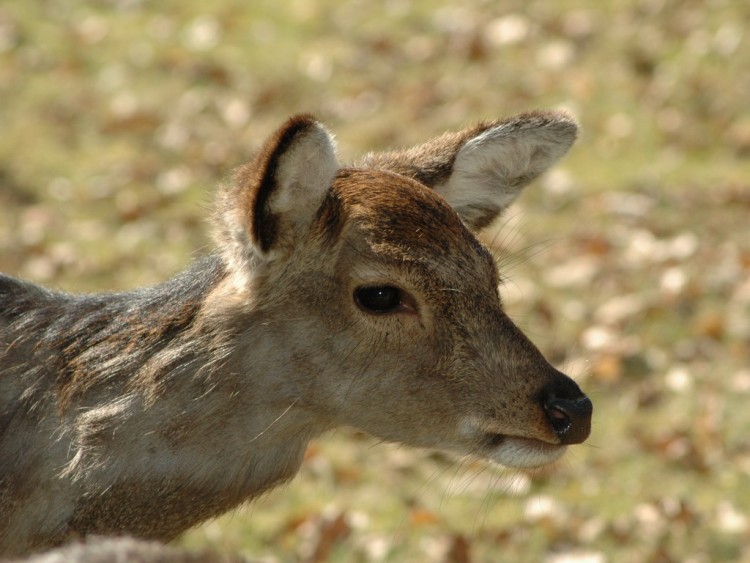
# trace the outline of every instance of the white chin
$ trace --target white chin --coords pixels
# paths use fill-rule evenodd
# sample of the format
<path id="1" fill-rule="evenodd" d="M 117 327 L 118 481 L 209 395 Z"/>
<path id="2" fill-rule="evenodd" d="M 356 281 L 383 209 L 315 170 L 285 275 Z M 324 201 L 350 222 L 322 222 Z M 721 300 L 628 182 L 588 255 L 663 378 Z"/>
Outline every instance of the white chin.
<path id="1" fill-rule="evenodd" d="M 494 461 L 505 466 L 516 468 L 533 468 L 548 465 L 560 459 L 566 451 L 566 446 L 548 444 L 537 440 L 522 438 L 508 437 L 500 444 L 491 450 L 489 457 Z"/>

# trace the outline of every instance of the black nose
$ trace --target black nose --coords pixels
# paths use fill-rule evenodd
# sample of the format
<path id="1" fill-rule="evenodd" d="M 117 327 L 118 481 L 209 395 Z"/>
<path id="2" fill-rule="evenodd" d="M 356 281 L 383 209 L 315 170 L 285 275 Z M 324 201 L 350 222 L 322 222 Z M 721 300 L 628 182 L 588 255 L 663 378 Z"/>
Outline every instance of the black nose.
<path id="1" fill-rule="evenodd" d="M 561 444 L 578 444 L 584 442 L 590 433 L 591 421 L 593 406 L 590 400 L 582 394 L 575 398 L 562 398 L 550 395 L 543 402 L 543 408 L 555 434 L 559 437 Z"/>

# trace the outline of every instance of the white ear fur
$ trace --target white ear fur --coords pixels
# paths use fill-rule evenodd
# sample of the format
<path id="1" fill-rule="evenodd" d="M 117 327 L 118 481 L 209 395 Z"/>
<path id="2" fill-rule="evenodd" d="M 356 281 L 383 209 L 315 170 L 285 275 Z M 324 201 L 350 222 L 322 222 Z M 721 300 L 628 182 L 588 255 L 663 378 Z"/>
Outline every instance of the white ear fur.
<path id="1" fill-rule="evenodd" d="M 268 201 L 269 211 L 286 222 L 290 220 L 297 224 L 310 222 L 323 200 L 339 168 L 335 152 L 335 139 L 319 122 L 314 122 L 314 126 L 300 134 L 295 138 L 290 148 L 279 157 L 275 175 L 276 185 Z"/>
<path id="2" fill-rule="evenodd" d="M 294 248 L 309 226 L 326 195 L 338 170 L 333 136 L 318 122 L 308 115 L 300 115 L 289 119 L 266 144 L 255 164 L 249 170 L 258 169 L 255 174 L 250 174 L 249 188 L 247 201 L 251 206 L 251 229 L 256 249 L 261 255 L 270 256 L 268 252 Z"/>
<path id="3" fill-rule="evenodd" d="M 258 258 L 269 259 L 295 247 L 308 228 L 327 194 L 339 167 L 335 154 L 335 143 L 332 135 L 309 115 L 299 115 L 290 119 L 268 139 L 256 157 L 237 171 L 233 183 L 219 193 L 215 237 L 227 263 L 235 271 L 245 273 Z"/>
<path id="4" fill-rule="evenodd" d="M 456 155 L 449 179 L 434 187 L 472 228 L 484 227 L 516 199 L 524 186 L 546 170 L 565 154 L 576 139 L 577 127 L 575 120 L 567 113 L 559 112 L 523 114 L 490 127 L 464 143 Z"/>

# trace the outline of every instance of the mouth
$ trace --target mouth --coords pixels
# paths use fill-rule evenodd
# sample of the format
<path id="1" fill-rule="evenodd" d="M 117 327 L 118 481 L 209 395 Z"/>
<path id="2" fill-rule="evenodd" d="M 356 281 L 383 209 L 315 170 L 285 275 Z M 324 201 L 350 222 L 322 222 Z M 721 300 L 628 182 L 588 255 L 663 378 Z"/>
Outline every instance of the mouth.
<path id="1" fill-rule="evenodd" d="M 560 459 L 566 453 L 567 445 L 552 441 L 552 437 L 544 439 L 521 436 L 498 432 L 499 428 L 491 421 L 474 417 L 470 417 L 463 420 L 459 426 L 459 434 L 465 447 L 471 444 L 470 448 L 472 452 L 494 462 L 510 468 L 527 469 L 541 468 L 551 465 Z"/>
<path id="2" fill-rule="evenodd" d="M 549 465 L 560 459 L 568 449 L 566 445 L 554 444 L 540 440 L 531 438 L 512 436 L 494 433 L 486 433 L 482 441 L 481 451 L 483 455 L 495 462 L 508 467 L 517 468 L 537 468 Z"/>

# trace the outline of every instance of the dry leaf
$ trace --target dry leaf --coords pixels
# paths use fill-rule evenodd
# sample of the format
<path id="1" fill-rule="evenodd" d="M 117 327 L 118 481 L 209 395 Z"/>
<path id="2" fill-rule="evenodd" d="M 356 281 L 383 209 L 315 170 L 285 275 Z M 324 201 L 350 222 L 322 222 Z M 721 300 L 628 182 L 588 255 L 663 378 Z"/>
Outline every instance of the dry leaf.
<path id="1" fill-rule="evenodd" d="M 307 563 L 322 563 L 328 561 L 335 545 L 345 539 L 351 531 L 346 514 L 342 512 L 331 520 L 326 520 L 321 523 L 317 543 L 311 556 L 307 559 Z"/>

